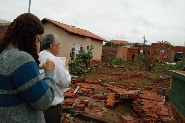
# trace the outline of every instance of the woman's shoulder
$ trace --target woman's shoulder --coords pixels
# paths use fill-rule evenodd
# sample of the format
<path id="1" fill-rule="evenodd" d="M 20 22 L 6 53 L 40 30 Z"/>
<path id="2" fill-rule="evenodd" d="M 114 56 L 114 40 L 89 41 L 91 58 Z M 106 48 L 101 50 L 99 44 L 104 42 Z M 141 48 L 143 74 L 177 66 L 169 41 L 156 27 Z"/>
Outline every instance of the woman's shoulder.
<path id="1" fill-rule="evenodd" d="M 15 61 L 24 62 L 30 61 L 34 61 L 33 57 L 28 53 L 24 51 L 21 51 L 16 48 L 12 47 L 14 48 L 10 48 L 8 51 L 7 53 L 6 51 L 6 57 L 7 55 L 10 59 L 11 57 L 11 60 Z"/>
<path id="2" fill-rule="evenodd" d="M 1 54 L 1 58 L 0 59 L 2 60 L 1 64 L 2 68 L 6 69 L 4 70 L 11 72 L 9 71 L 13 71 L 15 70 L 21 66 L 27 63 L 31 63 L 35 62 L 34 58 L 28 53 L 23 51 L 19 51 L 18 49 L 14 48 L 8 48 L 10 49 L 6 49 L 6 51 L 5 51 Z"/>
<path id="3" fill-rule="evenodd" d="M 16 59 L 23 62 L 35 61 L 33 57 L 28 53 L 23 51 L 20 51 L 16 52 Z"/>

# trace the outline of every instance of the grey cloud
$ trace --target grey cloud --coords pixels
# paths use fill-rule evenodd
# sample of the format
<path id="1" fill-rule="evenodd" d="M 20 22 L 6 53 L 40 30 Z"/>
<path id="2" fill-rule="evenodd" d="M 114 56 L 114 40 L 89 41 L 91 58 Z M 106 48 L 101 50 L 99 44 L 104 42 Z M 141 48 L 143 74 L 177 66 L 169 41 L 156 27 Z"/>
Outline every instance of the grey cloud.
<path id="1" fill-rule="evenodd" d="M 140 31 L 136 28 L 132 28 L 130 32 L 132 34 L 142 35 Z"/>
<path id="2" fill-rule="evenodd" d="M 184 45 L 185 35 L 184 37 L 185 28 L 184 24 L 185 20 L 184 14 L 185 2 L 184 0 L 125 0 L 51 0 L 42 0 L 40 1 L 32 0 L 31 7 L 31 12 L 37 16 L 41 19 L 45 18 L 49 18 L 66 24 L 71 25 L 90 31 L 95 34 L 103 38 L 108 40 L 113 39 L 118 39 L 122 40 L 127 39 L 131 42 L 143 42 L 143 37 L 145 34 L 147 41 L 151 43 L 160 40 L 165 40 L 169 41 L 174 45 Z M 28 8 L 28 0 L 1 0 L 0 9 L 0 19 L 11 21 L 15 18 L 20 14 L 27 12 Z"/>

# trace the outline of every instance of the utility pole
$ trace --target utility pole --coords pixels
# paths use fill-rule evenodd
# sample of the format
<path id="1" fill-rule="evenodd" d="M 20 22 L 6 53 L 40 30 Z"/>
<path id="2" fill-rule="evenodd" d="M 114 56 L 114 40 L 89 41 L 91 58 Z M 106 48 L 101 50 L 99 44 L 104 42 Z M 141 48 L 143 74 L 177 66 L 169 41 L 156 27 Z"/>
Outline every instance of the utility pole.
<path id="1" fill-rule="evenodd" d="M 144 38 L 144 46 L 147 41 L 146 39 L 145 41 L 145 36 L 141 38 Z"/>
<path id="2" fill-rule="evenodd" d="M 30 10 L 31 0 L 29 0 L 29 4 L 28 13 L 30 13 Z"/>

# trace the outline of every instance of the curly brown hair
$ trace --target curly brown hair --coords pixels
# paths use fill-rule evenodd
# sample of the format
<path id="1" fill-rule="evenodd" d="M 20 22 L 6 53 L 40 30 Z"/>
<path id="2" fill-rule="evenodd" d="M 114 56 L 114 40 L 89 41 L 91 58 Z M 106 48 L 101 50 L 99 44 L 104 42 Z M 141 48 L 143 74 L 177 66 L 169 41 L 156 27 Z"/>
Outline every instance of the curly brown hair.
<path id="1" fill-rule="evenodd" d="M 10 44 L 12 44 L 19 49 L 19 50 L 24 51 L 32 55 L 32 56 L 35 60 L 38 66 L 40 62 L 39 62 L 38 58 L 37 47 L 37 46 L 35 43 L 36 39 L 36 35 L 39 34 L 43 34 L 44 32 L 44 28 L 42 23 L 38 17 L 30 13 L 25 13 L 20 15 L 9 25 L 9 26 L 7 30 L 4 34 L 2 38 L 0 40 L 0 53 L 2 53 L 5 48 Z"/>

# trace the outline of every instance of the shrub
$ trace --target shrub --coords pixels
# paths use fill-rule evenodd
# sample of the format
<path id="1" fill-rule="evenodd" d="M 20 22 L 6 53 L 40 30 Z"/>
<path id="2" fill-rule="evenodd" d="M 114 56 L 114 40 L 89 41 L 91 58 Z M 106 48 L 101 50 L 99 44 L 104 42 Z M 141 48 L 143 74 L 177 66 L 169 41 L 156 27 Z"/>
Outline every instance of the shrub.
<path id="1" fill-rule="evenodd" d="M 82 63 L 80 59 L 76 60 L 70 60 L 68 64 L 69 68 L 69 73 L 72 75 L 81 76 L 85 76 L 87 72 L 87 69 L 80 63 Z"/>
<path id="2" fill-rule="evenodd" d="M 138 66 L 141 68 L 143 68 L 150 71 L 154 66 L 155 68 L 156 63 L 156 59 L 157 59 L 155 56 L 151 55 L 141 55 L 143 56 L 139 55 L 137 55 L 139 56 L 135 58 L 134 61 L 137 61 L 136 64 Z"/>
<path id="3" fill-rule="evenodd" d="M 79 54 L 76 55 L 76 59 L 74 60 L 79 60 L 77 61 L 81 62 L 82 65 L 86 67 L 87 70 L 90 66 L 90 62 L 93 57 L 92 51 L 94 48 L 92 44 L 90 47 L 90 51 L 89 49 L 86 53 L 83 49 L 83 51 L 79 51 Z"/>
<path id="4" fill-rule="evenodd" d="M 123 60 L 120 58 L 116 58 L 108 57 L 103 61 L 106 63 L 113 65 L 119 65 L 123 64 Z"/>
<path id="5" fill-rule="evenodd" d="M 74 60 L 70 60 L 68 64 L 69 68 L 69 70 L 70 74 L 78 76 L 85 76 L 87 72 L 91 62 L 90 62 L 93 57 L 92 51 L 94 48 L 92 44 L 90 47 L 90 50 L 87 52 L 83 51 L 85 50 L 79 51 L 79 54 L 76 55 L 76 59 Z"/>
<path id="6" fill-rule="evenodd" d="M 183 60 L 178 63 L 174 65 L 172 64 L 168 64 L 164 63 L 156 66 L 151 70 L 153 71 L 158 71 L 165 72 L 169 70 L 180 70 L 184 67 L 185 63 L 185 59 L 181 59 Z"/>

